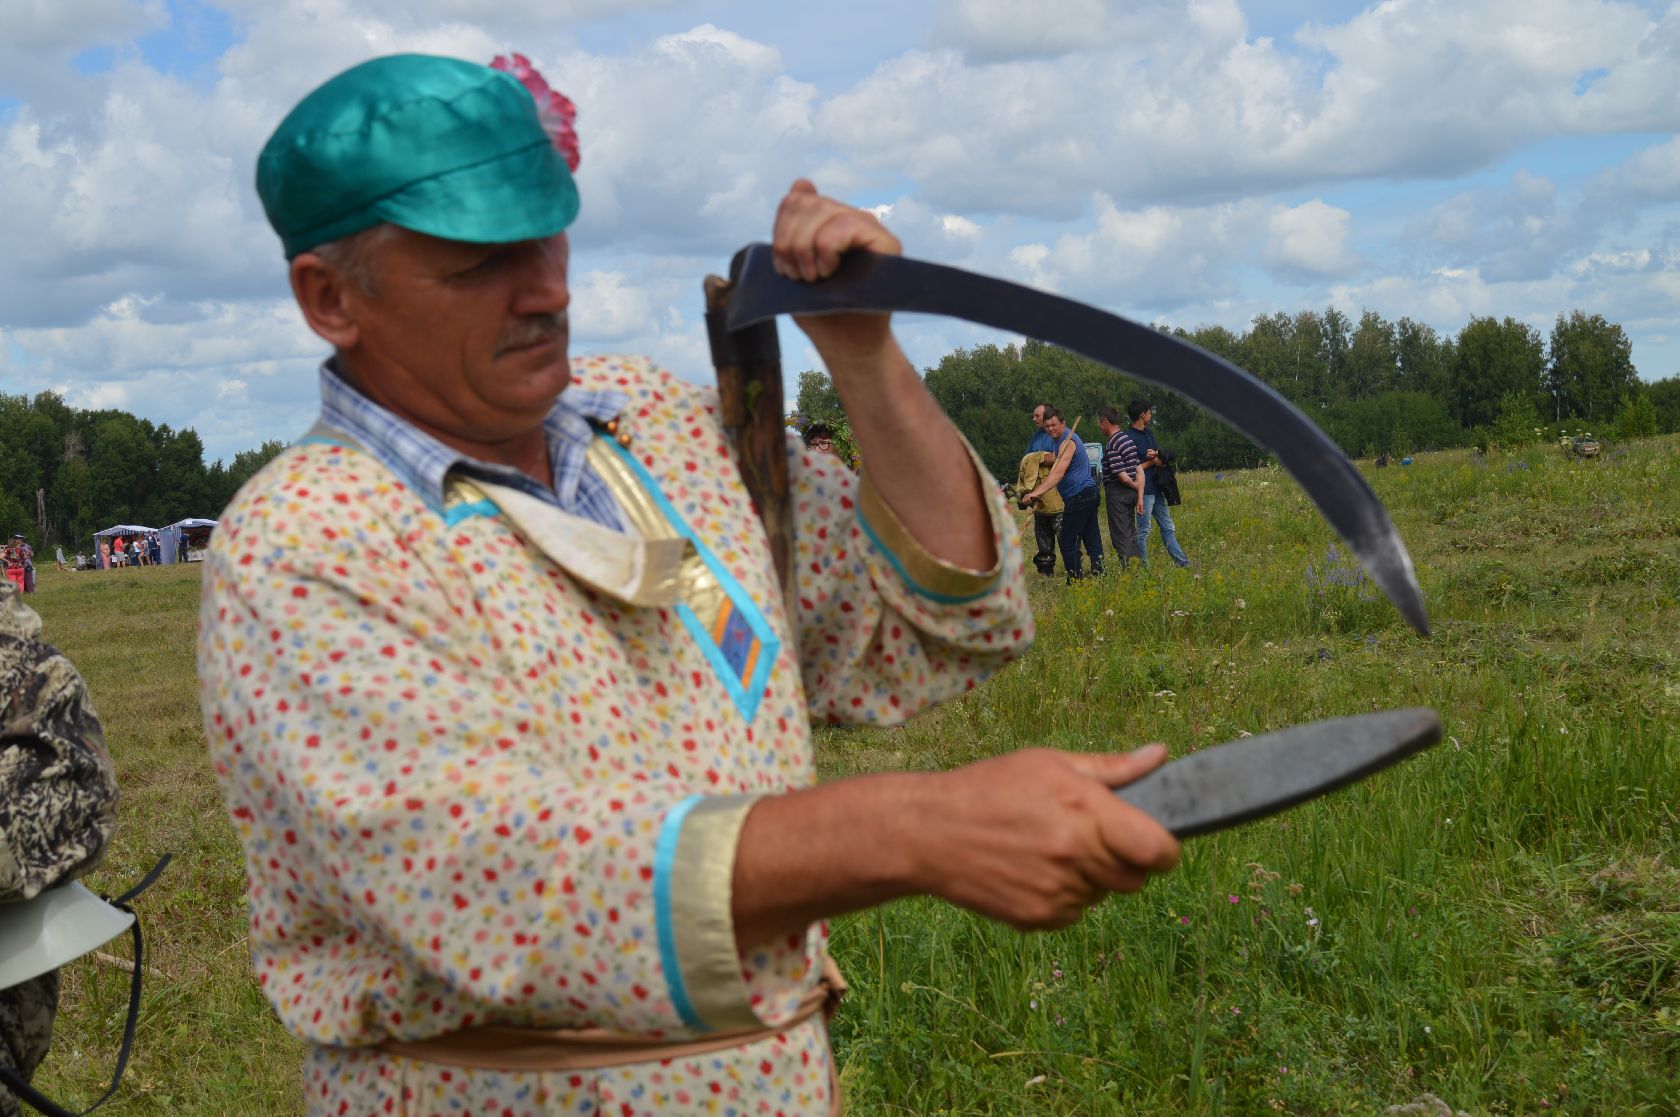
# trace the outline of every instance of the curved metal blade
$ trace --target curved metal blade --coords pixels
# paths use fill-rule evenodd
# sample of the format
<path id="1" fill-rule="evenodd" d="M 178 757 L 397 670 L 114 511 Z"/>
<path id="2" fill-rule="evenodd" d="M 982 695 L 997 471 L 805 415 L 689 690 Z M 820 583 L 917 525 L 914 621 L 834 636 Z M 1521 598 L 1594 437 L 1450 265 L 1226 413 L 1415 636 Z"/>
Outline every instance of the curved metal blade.
<path id="1" fill-rule="evenodd" d="M 1236 825 L 1276 812 L 1353 783 L 1440 741 L 1442 724 L 1435 710 L 1421 707 L 1325 720 L 1223 744 L 1182 757 L 1117 790 L 1115 795 L 1148 813 L 1177 837 L 1185 838 Z"/>
<path id="2" fill-rule="evenodd" d="M 1237 366 L 1151 327 L 1045 292 L 939 264 L 860 251 L 847 254 L 832 277 L 811 284 L 785 278 L 774 271 L 769 244 L 750 244 L 734 258 L 727 325 L 732 330 L 782 314 L 818 314 L 860 311 L 906 311 L 954 317 L 1040 339 L 1073 350 L 1122 372 L 1169 388 L 1216 414 L 1274 453 L 1360 560 L 1369 576 L 1418 632 L 1428 634 L 1428 616 L 1409 554 L 1380 501 L 1362 476 L 1332 440 L 1286 398 Z"/>

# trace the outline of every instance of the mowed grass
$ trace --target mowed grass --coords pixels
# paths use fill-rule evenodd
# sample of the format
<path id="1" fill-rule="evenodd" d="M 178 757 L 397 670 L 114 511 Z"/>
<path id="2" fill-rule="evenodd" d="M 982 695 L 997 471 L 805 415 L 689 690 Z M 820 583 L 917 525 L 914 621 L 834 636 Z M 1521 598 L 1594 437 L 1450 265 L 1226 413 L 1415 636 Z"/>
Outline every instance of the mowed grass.
<path id="1" fill-rule="evenodd" d="M 1177 753 L 1322 717 L 1423 703 L 1443 711 L 1447 742 L 1359 786 L 1269 820 L 1187 843 L 1182 867 L 1138 896 L 1110 899 L 1072 930 L 1026 937 L 933 901 L 910 901 L 834 922 L 833 949 L 853 988 L 833 1028 L 852 1113 L 1378 1113 L 1434 1095 L 1467 1114 L 1680 1113 L 1680 440 L 1615 446 L 1601 461 L 1575 462 L 1548 448 L 1478 459 L 1451 452 L 1368 474 L 1410 546 L 1436 629 L 1417 637 L 1357 573 L 1292 481 L 1279 471 L 1187 475 L 1177 521 L 1195 570 L 1156 567 L 1070 588 L 1035 576 L 1038 646 L 991 684 L 898 730 L 820 729 L 817 748 L 823 778 L 888 769 L 936 770 L 1029 744 L 1096 751 L 1163 739 Z M 36 603 L 51 639 L 83 668 L 102 714 L 124 791 L 121 828 L 94 886 L 119 890 L 165 849 L 178 855 L 168 875 L 144 900 L 151 978 L 135 1061 L 116 1113 L 298 1113 L 298 1049 L 273 1020 L 247 969 L 240 855 L 205 760 L 192 671 L 195 567 L 66 576 L 43 570 Z M 119 1039 L 126 974 L 85 960 L 69 967 L 57 1044 L 41 1081 L 70 1100 L 95 1097 Z"/>

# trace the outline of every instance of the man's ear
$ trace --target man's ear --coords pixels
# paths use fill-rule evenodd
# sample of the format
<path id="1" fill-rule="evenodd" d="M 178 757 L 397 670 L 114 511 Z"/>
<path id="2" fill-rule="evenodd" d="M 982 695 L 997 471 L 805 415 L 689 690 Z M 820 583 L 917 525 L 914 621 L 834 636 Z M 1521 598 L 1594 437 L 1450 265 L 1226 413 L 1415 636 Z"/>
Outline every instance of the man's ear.
<path id="1" fill-rule="evenodd" d="M 345 277 L 315 253 L 305 252 L 294 258 L 290 265 L 289 276 L 295 299 L 311 329 L 339 350 L 353 350 L 360 336 L 353 303 L 353 294 Z"/>

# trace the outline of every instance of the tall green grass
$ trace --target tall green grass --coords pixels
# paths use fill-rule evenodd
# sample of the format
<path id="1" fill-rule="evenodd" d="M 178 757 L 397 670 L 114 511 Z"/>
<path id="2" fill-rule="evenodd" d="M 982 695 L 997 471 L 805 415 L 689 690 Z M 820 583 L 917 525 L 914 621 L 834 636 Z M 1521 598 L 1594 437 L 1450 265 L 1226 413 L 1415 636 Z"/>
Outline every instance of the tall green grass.
<path id="1" fill-rule="evenodd" d="M 1275 471 L 1187 476 L 1177 518 L 1193 570 L 1158 566 L 1072 587 L 1041 579 L 1032 589 L 1041 632 L 1034 651 L 990 684 L 897 730 L 821 729 L 817 757 L 824 778 L 889 769 L 936 770 L 1028 744 L 1103 750 L 1163 739 L 1176 753 L 1321 717 L 1420 703 L 1441 709 L 1449 738 L 1438 748 L 1363 784 L 1269 820 L 1187 843 L 1182 867 L 1135 897 L 1111 899 L 1070 931 L 1026 937 L 933 901 L 908 901 L 834 922 L 833 949 L 853 986 L 833 1033 L 854 1113 L 1379 1113 L 1430 1094 L 1472 1114 L 1680 1113 L 1680 441 L 1623 446 L 1590 463 L 1539 450 L 1511 456 L 1434 455 L 1369 475 L 1411 547 L 1436 631 L 1417 637 L 1359 575 L 1290 479 Z M 45 571 L 36 601 L 52 639 L 84 669 L 105 721 L 125 794 L 120 832 L 96 884 L 118 888 L 168 848 L 179 860 L 144 903 L 154 966 L 134 1069 L 118 1113 L 296 1113 L 298 1049 L 268 1013 L 245 960 L 241 862 L 203 754 L 191 662 L 197 571 L 181 567 L 71 576 Z M 87 960 L 70 966 L 59 1040 L 43 1081 L 66 1096 L 91 1098 L 118 1039 L 126 974 Z"/>

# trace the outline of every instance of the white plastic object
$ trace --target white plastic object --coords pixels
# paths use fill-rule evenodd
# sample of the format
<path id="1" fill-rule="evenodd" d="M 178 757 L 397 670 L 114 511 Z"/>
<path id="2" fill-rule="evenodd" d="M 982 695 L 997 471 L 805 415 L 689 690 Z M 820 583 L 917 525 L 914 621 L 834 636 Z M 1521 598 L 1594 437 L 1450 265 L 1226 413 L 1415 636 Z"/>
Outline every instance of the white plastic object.
<path id="1" fill-rule="evenodd" d="M 128 928 L 135 917 L 99 898 L 78 881 L 41 892 L 31 900 L 0 904 L 0 989 L 5 989 L 55 969 L 109 942 Z"/>

